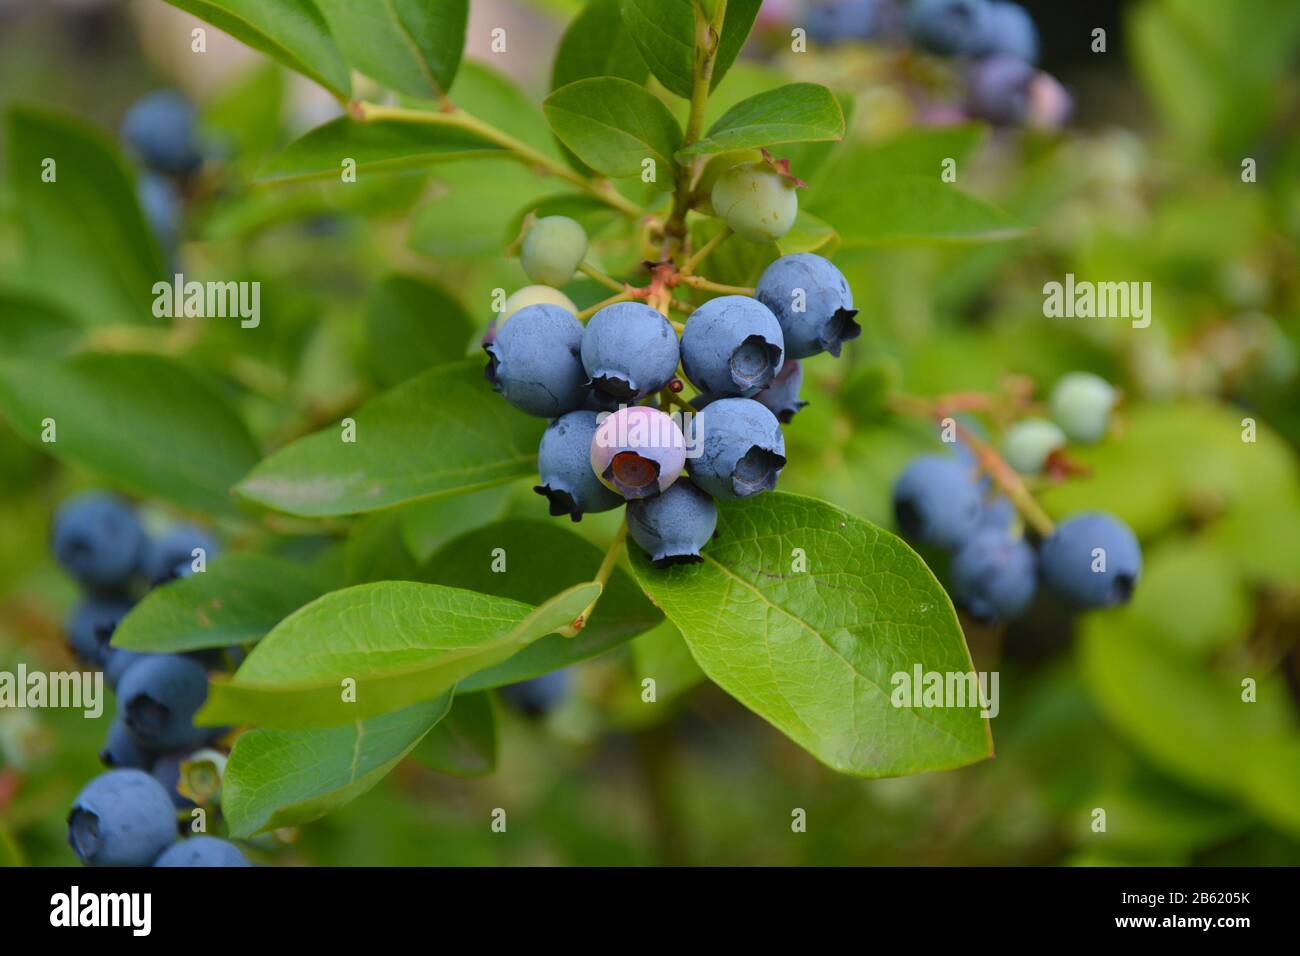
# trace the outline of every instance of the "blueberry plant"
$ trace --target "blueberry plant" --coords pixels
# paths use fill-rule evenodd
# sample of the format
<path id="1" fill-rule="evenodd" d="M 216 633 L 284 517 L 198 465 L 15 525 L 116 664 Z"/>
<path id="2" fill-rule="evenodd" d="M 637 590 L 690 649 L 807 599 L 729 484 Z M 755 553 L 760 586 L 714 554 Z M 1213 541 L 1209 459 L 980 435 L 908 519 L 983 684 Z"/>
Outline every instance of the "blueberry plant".
<path id="1" fill-rule="evenodd" d="M 984 663 L 976 643 L 1044 617 L 1080 631 L 1094 677 L 1108 654 L 1142 654 L 1091 629 L 1093 620 L 1121 620 L 1130 640 L 1152 616 L 1141 600 L 1163 575 L 1138 544 L 1177 521 L 1160 507 L 1180 495 L 1134 495 L 1134 437 L 1161 431 L 1093 345 L 1022 374 L 971 375 L 966 348 L 991 367 L 1001 362 L 956 336 L 902 374 L 883 327 L 899 333 L 894 304 L 932 295 L 977 313 L 971 292 L 1028 240 L 1039 194 L 1007 213 L 968 188 L 965 170 L 991 130 L 1001 151 L 1061 155 L 1072 96 L 1038 65 L 1038 31 L 1023 7 L 998 0 L 812 1 L 779 18 L 757 0 L 586 0 L 552 52 L 549 88 L 532 98 L 492 62 L 539 50 L 510 26 L 480 25 L 484 62 L 465 58 L 469 0 L 168 0 L 272 60 L 198 108 L 177 91 L 153 91 L 125 112 L 114 140 L 63 113 L 18 104 L 8 113 L 9 172 L 29 270 L 25 287 L 0 290 L 15 359 L 0 361 L 0 414 L 17 435 L 76 470 L 68 486 L 109 485 L 135 500 L 97 492 L 66 497 L 52 520 L 52 556 L 83 592 L 64 628 L 71 650 L 116 690 L 100 756 L 107 769 L 71 800 L 66 840 L 87 865 L 234 866 L 271 859 L 293 829 L 345 807 L 409 758 L 446 775 L 479 776 L 494 769 L 499 701 L 533 719 L 554 713 L 575 695 L 580 662 L 618 660 L 619 678 L 599 690 L 615 713 L 670 709 L 680 689 L 709 681 L 835 772 L 872 779 L 963 767 L 993 756 L 992 726 L 979 707 L 898 705 L 896 674 L 968 674 Z M 329 114 L 282 138 L 286 70 L 330 101 Z M 881 144 L 851 141 L 902 105 L 860 95 L 862 70 L 901 91 L 907 115 Z M 796 80 L 739 58 L 751 46 L 778 49 Z M 260 307 L 236 313 L 234 285 L 262 282 Z M 1244 782 L 1233 792 L 1282 821 L 1288 813 Z M 916 273 L 915 246 L 947 256 L 939 275 Z M 1125 717 L 1125 694 L 1108 685 L 1107 703 Z M 866 42 L 883 52 L 867 66 L 853 58 Z M 211 315 L 214 284 L 233 310 Z"/>

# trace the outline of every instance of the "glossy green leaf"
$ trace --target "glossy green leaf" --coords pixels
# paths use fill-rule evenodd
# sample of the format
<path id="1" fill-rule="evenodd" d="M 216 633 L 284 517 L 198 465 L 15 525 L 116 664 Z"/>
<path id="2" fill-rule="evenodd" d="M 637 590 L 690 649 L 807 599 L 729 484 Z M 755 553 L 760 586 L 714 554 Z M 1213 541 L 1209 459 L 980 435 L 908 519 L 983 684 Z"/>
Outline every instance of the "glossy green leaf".
<path id="1" fill-rule="evenodd" d="M 973 667 L 950 599 L 921 559 L 897 537 L 821 501 L 780 493 L 771 493 L 721 505 L 716 535 L 703 550 L 704 562 L 657 571 L 638 547 L 629 546 L 634 571 L 649 595 L 681 632 L 695 658 L 710 679 L 832 768 L 854 775 L 880 777 L 962 766 L 992 756 L 991 735 L 978 706 L 898 707 L 893 702 L 896 676 L 915 673 L 969 674 Z"/>
<path id="2" fill-rule="evenodd" d="M 409 243 L 412 248 L 440 261 L 449 256 L 463 257 L 490 256 L 501 258 L 504 246 L 514 238 L 509 227 L 521 209 L 531 208 L 560 188 L 559 180 L 538 176 L 533 169 L 508 159 L 479 159 L 472 162 L 448 164 L 437 168 L 429 201 L 417 209 L 412 222 Z"/>
<path id="3" fill-rule="evenodd" d="M 375 286 L 368 297 L 365 309 L 365 322 L 371 363 L 381 383 L 387 386 L 396 385 L 434 366 L 464 359 L 477 324 L 458 300 L 443 286 L 415 276 L 391 275 Z"/>
<path id="4" fill-rule="evenodd" d="M 464 694 L 457 693 L 450 713 L 430 731 L 411 753 L 412 758 L 436 771 L 454 776 L 471 778 L 487 775 L 496 769 L 498 752 L 497 725 L 491 694 L 486 693 Z"/>
<path id="5" fill-rule="evenodd" d="M 218 554 L 211 559 L 207 570 L 151 590 L 117 627 L 112 639 L 113 646 L 135 651 L 173 653 L 230 646 L 259 640 L 290 614 L 320 596 L 322 588 L 298 565 L 259 554 Z"/>
<path id="6" fill-rule="evenodd" d="M 623 0 L 623 20 L 641 52 L 643 59 L 657 79 L 673 94 L 688 99 L 692 96 L 694 72 L 694 51 L 696 24 L 693 0 Z M 729 0 L 725 14 L 710 87 L 716 88 L 736 59 L 753 25 L 762 0 Z"/>
<path id="7" fill-rule="evenodd" d="M 799 210 L 794 224 L 790 230 L 775 243 L 780 255 L 786 255 L 804 252 L 815 252 L 828 257 L 838 245 L 840 240 L 839 235 L 833 227 L 813 214 Z"/>
<path id="8" fill-rule="evenodd" d="M 343 182 L 344 160 L 355 161 L 359 183 L 364 173 L 425 166 L 442 161 L 501 153 L 498 147 L 476 135 L 456 128 L 403 122 L 360 123 L 347 118 L 340 118 L 314 129 L 273 156 L 258 170 L 258 181 L 273 182 L 313 178 L 333 178 L 346 188 L 354 184 Z"/>
<path id="9" fill-rule="evenodd" d="M 0 355 L 22 355 L 30 357 L 56 356 L 65 352 L 81 335 L 82 327 L 60 308 L 51 302 L 15 289 L 0 288 Z"/>
<path id="10" fill-rule="evenodd" d="M 154 323 L 152 285 L 165 275 L 160 249 L 144 220 L 137 201 L 135 176 L 128 172 L 114 145 L 98 130 L 77 119 L 25 106 L 14 106 L 7 115 L 8 172 L 22 245 L 22 266 L 14 276 L 83 324 Z"/>
<path id="11" fill-rule="evenodd" d="M 402 543 L 417 562 L 423 564 L 440 548 L 449 541 L 467 532 L 499 520 L 505 512 L 509 498 L 519 483 L 496 486 L 479 491 L 409 503 L 399 509 Z"/>
<path id="12" fill-rule="evenodd" d="M 535 608 L 522 603 L 460 589 L 413 582 L 387 581 L 356 586 L 329 593 L 286 618 L 255 647 L 232 680 L 213 680 L 206 705 L 195 720 L 203 724 L 246 723 L 285 728 L 321 727 L 349 724 L 435 697 L 476 672 L 499 663 L 538 639 L 570 624 L 601 591 L 595 582 L 577 585 Z"/>
<path id="13" fill-rule="evenodd" d="M 315 0 L 328 21 L 348 63 L 357 71 L 407 95 L 433 98 L 442 95 L 452 86 L 463 52 L 469 9 L 469 0 Z"/>
<path id="14" fill-rule="evenodd" d="M 254 729 L 239 735 L 223 774 L 222 809 L 233 837 L 246 838 L 263 831 L 310 822 L 330 813 L 371 789 L 445 717 L 453 701 L 450 691 L 434 699 L 347 726 L 307 730 Z"/>
<path id="15" fill-rule="evenodd" d="M 287 513 L 313 517 L 369 512 L 410 500 L 453 494 L 503 483 L 534 471 L 537 447 L 544 425 L 540 420 L 524 416 L 499 399 L 484 380 L 480 363 L 476 360 L 438 366 L 367 403 L 355 413 L 356 442 L 343 442 L 341 426 L 334 425 L 282 448 L 254 468 L 236 489 L 246 498 Z"/>
<path id="16" fill-rule="evenodd" d="M 251 47 L 265 53 L 291 69 L 312 79 L 343 98 L 351 95 L 351 81 L 348 68 L 325 19 L 313 0 L 166 0 L 171 4 L 210 23 Z"/>
<path id="17" fill-rule="evenodd" d="M 681 150 L 678 157 L 686 157 L 781 144 L 841 140 L 845 132 L 845 118 L 836 97 L 826 87 L 810 83 L 794 83 L 764 92 L 736 104 L 711 126 L 703 139 Z"/>
<path id="18" fill-rule="evenodd" d="M 544 102 L 544 112 L 557 138 L 587 165 L 606 176 L 625 177 L 640 175 L 646 158 L 655 161 L 657 181 L 667 186 L 671 181 L 674 154 L 681 143 L 681 129 L 666 105 L 639 85 L 617 77 L 595 77 L 574 82 L 553 92 Z"/>
<path id="19" fill-rule="evenodd" d="M 529 604 L 538 604 L 554 594 L 593 578 L 603 558 L 602 550 L 554 521 L 507 520 L 470 532 L 444 545 L 422 570 L 421 580 L 509 598 Z M 605 587 L 600 603 L 585 626 L 574 639 L 552 634 L 532 644 L 507 661 L 469 677 L 461 683 L 461 691 L 485 689 L 526 680 L 600 654 L 655 626 L 663 618 L 622 569 L 616 567 Z M 504 555 L 504 571 L 496 560 L 499 549 Z"/>
<path id="20" fill-rule="evenodd" d="M 589 0 L 569 24 L 560 41 L 552 69 L 551 88 L 555 89 L 585 78 L 603 76 L 617 76 L 638 84 L 644 84 L 649 72 L 622 18 L 619 0 Z"/>
<path id="21" fill-rule="evenodd" d="M 38 362 L 0 359 L 0 409 L 17 432 L 39 449 L 63 460 L 95 471 L 123 488 L 145 495 L 155 495 L 187 507 L 222 512 L 233 510 L 232 487 L 257 459 L 258 451 L 244 423 L 219 393 L 176 362 L 157 355 L 81 353 L 63 361 Z M 54 420 L 56 441 L 43 441 L 46 419 Z"/>
<path id="22" fill-rule="evenodd" d="M 944 244 L 1010 240 L 1025 235 L 1028 230 L 1008 214 L 983 200 L 935 178 L 905 177 L 864 181 L 836 192 L 835 201 L 817 205 L 814 210 L 839 232 L 846 248 L 889 245 Z"/>

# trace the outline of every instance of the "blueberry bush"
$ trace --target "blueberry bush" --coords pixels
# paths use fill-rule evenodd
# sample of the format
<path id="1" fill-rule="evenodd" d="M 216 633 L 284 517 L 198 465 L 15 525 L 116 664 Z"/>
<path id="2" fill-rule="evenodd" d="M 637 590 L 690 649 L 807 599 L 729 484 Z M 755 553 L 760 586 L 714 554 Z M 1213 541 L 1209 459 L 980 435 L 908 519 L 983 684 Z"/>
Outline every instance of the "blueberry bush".
<path id="1" fill-rule="evenodd" d="M 97 720 L 73 710 L 0 707 L 0 861 L 142 866 L 491 862 L 1175 863 L 1300 861 L 1300 494 L 1297 348 L 1300 149 L 1293 81 L 1300 17 L 1289 0 L 1141 0 L 1116 20 L 994 0 L 392 0 L 156 0 L 135 11 L 149 72 L 114 4 L 92 15 L 106 46 L 54 84 L 69 34 L 19 17 L 39 55 L 8 73 L 0 222 L 0 670 L 100 671 L 112 695 Z M 124 67 L 97 94 L 104 62 Z"/>

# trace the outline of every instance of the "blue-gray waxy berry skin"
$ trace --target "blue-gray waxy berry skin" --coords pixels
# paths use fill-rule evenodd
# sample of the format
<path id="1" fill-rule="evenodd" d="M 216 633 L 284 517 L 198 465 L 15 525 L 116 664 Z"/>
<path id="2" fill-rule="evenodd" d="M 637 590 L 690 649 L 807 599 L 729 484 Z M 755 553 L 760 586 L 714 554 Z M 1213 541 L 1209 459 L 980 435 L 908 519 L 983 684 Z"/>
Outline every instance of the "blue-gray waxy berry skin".
<path id="1" fill-rule="evenodd" d="M 110 647 L 103 665 L 105 681 L 115 692 L 118 688 L 122 678 L 132 666 L 151 655 L 144 653 Z"/>
<path id="2" fill-rule="evenodd" d="M 697 486 L 715 498 L 732 499 L 747 497 L 774 488 L 780 472 L 786 463 L 784 439 L 779 422 L 770 410 L 752 399 L 742 398 L 725 398 L 711 402 L 700 414 L 696 425 L 701 447 L 701 454 L 687 463 L 690 476 Z"/>
<path id="3" fill-rule="evenodd" d="M 124 502 L 112 495 L 89 493 L 69 499 L 59 508 L 54 520 L 52 546 L 55 558 L 66 571 L 86 587 L 98 591 L 111 591 L 123 588 L 140 566 L 146 544 L 144 532 L 133 510 Z"/>
<path id="4" fill-rule="evenodd" d="M 572 683 L 572 674 L 568 668 L 547 673 L 531 679 L 502 687 L 501 692 L 510 703 L 529 717 L 540 717 L 550 712 L 560 705 L 569 694 Z"/>
<path id="5" fill-rule="evenodd" d="M 802 358 L 826 351 L 838 357 L 844 341 L 858 337 L 862 331 L 854 318 L 857 314 L 848 282 L 840 271 L 825 258 L 809 253 L 797 253 L 778 258 L 765 269 L 756 286 L 756 298 L 773 312 L 782 330 L 786 360 Z"/>
<path id="6" fill-rule="evenodd" d="M 102 774 L 90 782 L 75 799 L 68 820 L 68 839 L 71 847 L 84 864 L 92 866 L 147 866 L 177 838 L 177 823 L 172 802 L 161 785 L 147 773 L 138 769 L 115 769 Z"/>
<path id="7" fill-rule="evenodd" d="M 197 144 L 196 133 L 196 114 L 193 106 L 180 92 L 173 90 L 160 90 L 144 96 L 130 107 L 124 117 L 121 129 L 121 138 L 140 158 L 146 165 L 160 172 L 175 176 L 187 176 L 202 164 L 202 156 Z"/>
<path id="8" fill-rule="evenodd" d="M 1016 57 L 1007 55 L 995 55 L 981 60 L 973 66 L 967 78 L 967 108 L 972 115 L 1000 126 L 1018 126 L 1026 121 L 1031 107 L 1031 85 L 1038 73 L 1033 66 Z"/>
<path id="9" fill-rule="evenodd" d="M 66 626 L 68 641 L 76 655 L 83 661 L 93 666 L 103 667 L 111 653 L 110 640 L 118 625 L 133 606 L 126 598 L 109 596 L 100 597 L 92 596 L 79 603 L 70 614 Z"/>
<path id="10" fill-rule="evenodd" d="M 1142 560 L 1140 544 L 1130 528 L 1117 518 L 1101 512 L 1089 512 L 1077 515 L 1061 523 L 1042 545 L 1040 551 L 1040 565 L 1043 582 L 1061 601 L 1078 608 L 1099 608 L 1119 605 L 1128 601 L 1140 577 Z M 1093 553 L 1099 549 L 1104 550 L 1104 570 L 1093 570 L 1102 567 L 1102 555 Z"/>
<path id="11" fill-rule="evenodd" d="M 130 733 L 121 718 L 116 716 L 110 724 L 105 743 L 99 753 L 100 760 L 106 767 L 115 768 L 137 769 L 148 771 L 156 760 L 156 755 L 139 744 Z"/>
<path id="12" fill-rule="evenodd" d="M 713 299 L 696 309 L 687 320 L 681 339 L 681 362 L 686 375 L 701 391 L 717 397 L 730 396 L 750 397 L 773 381 L 783 364 L 784 338 L 780 325 L 770 309 L 756 299 L 739 295 L 728 295 Z"/>
<path id="13" fill-rule="evenodd" d="M 568 515 L 577 522 L 583 514 L 607 511 L 623 504 L 624 498 L 600 482 L 591 467 L 591 444 L 599 422 L 598 412 L 579 409 L 559 417 L 544 432 L 539 448 L 538 463 L 541 482 L 534 490 L 549 499 L 551 516 Z"/>
<path id="14" fill-rule="evenodd" d="M 1010 2 L 993 2 L 989 4 L 982 35 L 977 44 L 976 55 L 985 56 L 1003 54 L 1012 56 L 1030 64 L 1036 63 L 1038 55 L 1038 32 L 1031 16 L 1021 5 Z"/>
<path id="15" fill-rule="evenodd" d="M 145 569 L 150 582 L 155 586 L 174 579 L 186 577 L 193 573 L 194 549 L 203 549 L 206 561 L 214 556 L 218 549 L 212 538 L 205 532 L 192 526 L 182 525 L 173 528 L 160 538 L 150 544 L 146 551 Z"/>
<path id="16" fill-rule="evenodd" d="M 676 333 L 666 318 L 654 309 L 640 302 L 623 302 L 608 306 L 595 313 L 588 322 L 581 343 L 581 358 L 592 389 L 602 398 L 630 404 L 662 388 L 674 377 L 679 360 L 679 345 Z"/>
<path id="17" fill-rule="evenodd" d="M 1005 530 L 984 529 L 978 532 L 957 552 L 950 566 L 953 600 L 976 619 L 989 622 L 1014 619 L 1023 613 L 1031 603 L 1037 590 L 1037 560 L 1033 550 L 1022 538 L 1013 537 Z"/>
<path id="18" fill-rule="evenodd" d="M 673 564 L 698 562 L 702 560 L 700 549 L 712 538 L 717 522 L 716 502 L 688 479 L 680 479 L 658 496 L 629 502 L 627 514 L 628 530 L 635 541 L 649 556 L 656 567 L 666 567 Z"/>
<path id="19" fill-rule="evenodd" d="M 909 13 L 908 26 L 915 43 L 929 51 L 943 56 L 976 53 L 985 40 L 990 10 L 988 0 L 913 0 Z"/>
<path id="20" fill-rule="evenodd" d="M 489 357 L 486 376 L 495 389 L 512 405 L 526 413 L 551 419 L 583 406 L 588 396 L 580 354 L 583 337 L 583 326 L 573 314 L 557 306 L 540 304 L 526 307 L 513 315 L 496 333 L 494 340 L 484 348 Z"/>
<path id="21" fill-rule="evenodd" d="M 156 867 L 247 867 L 252 866 L 240 850 L 233 843 L 214 837 L 201 835 L 187 838 L 168 847 L 152 864 Z"/>
<path id="22" fill-rule="evenodd" d="M 771 411 L 781 424 L 788 424 L 796 413 L 809 403 L 799 398 L 802 382 L 802 368 L 799 360 L 790 360 L 784 364 L 781 370 L 768 386 L 751 396 Z"/>
<path id="23" fill-rule="evenodd" d="M 147 748 L 161 751 L 199 745 L 212 733 L 212 728 L 195 728 L 193 718 L 206 699 L 208 688 L 207 673 L 200 664 L 191 659 L 177 655 L 155 654 L 134 663 L 121 678 L 117 688 L 118 712 L 137 741 Z"/>
<path id="24" fill-rule="evenodd" d="M 169 253 L 173 251 L 180 237 L 183 203 L 180 193 L 168 178 L 159 174 L 146 171 L 141 176 L 137 185 L 137 194 L 142 212 L 148 225 L 163 249 Z"/>
<path id="25" fill-rule="evenodd" d="M 975 473 L 953 456 L 923 455 L 909 463 L 897 480 L 893 490 L 893 504 L 897 522 L 903 537 L 914 544 L 954 551 L 966 542 L 977 531 L 982 511 L 981 494 L 975 480 Z"/>

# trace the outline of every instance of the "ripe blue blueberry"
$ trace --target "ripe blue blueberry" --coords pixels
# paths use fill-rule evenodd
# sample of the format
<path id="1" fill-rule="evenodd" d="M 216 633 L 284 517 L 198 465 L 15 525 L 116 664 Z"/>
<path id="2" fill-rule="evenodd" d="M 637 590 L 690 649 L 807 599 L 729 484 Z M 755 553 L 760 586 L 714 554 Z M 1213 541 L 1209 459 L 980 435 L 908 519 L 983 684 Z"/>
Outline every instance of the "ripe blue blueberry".
<path id="1" fill-rule="evenodd" d="M 237 846 L 227 841 L 206 835 L 197 835 L 180 841 L 167 848 L 152 864 L 156 867 L 247 867 L 252 866 Z"/>
<path id="2" fill-rule="evenodd" d="M 783 364 L 784 339 L 780 325 L 770 309 L 756 299 L 739 295 L 726 295 L 711 300 L 694 311 L 687 320 L 681 339 L 681 362 L 686 376 L 702 391 L 718 397 L 731 396 L 749 397 L 771 383 Z"/>
<path id="3" fill-rule="evenodd" d="M 808 34 L 814 41 L 828 44 L 846 41 L 866 41 L 872 39 L 883 26 L 885 12 L 883 0 L 822 0 L 810 7 L 808 21 Z"/>
<path id="4" fill-rule="evenodd" d="M 595 313 L 588 322 L 581 343 L 581 359 L 589 379 L 588 384 L 598 396 L 613 402 L 632 403 L 664 387 L 674 376 L 679 360 L 679 342 L 673 327 L 664 316 L 642 302 L 623 302 L 608 306 Z"/>
<path id="5" fill-rule="evenodd" d="M 1073 517 L 1060 524 L 1040 548 L 1040 566 L 1043 581 L 1056 596 L 1069 605 L 1081 608 L 1097 608 L 1114 606 L 1128 602 L 1140 576 L 1142 562 L 1140 545 L 1135 535 L 1122 521 L 1106 513 L 1088 512 Z"/>
<path id="6" fill-rule="evenodd" d="M 542 483 L 533 490 L 549 499 L 551 516 L 568 515 L 577 522 L 583 514 L 608 511 L 623 503 L 623 498 L 601 482 L 593 472 L 591 464 L 591 447 L 599 423 L 598 412 L 580 409 L 559 417 L 544 432 L 539 448 L 538 467 Z"/>
<path id="7" fill-rule="evenodd" d="M 661 568 L 680 563 L 693 563 L 701 561 L 700 549 L 709 541 L 716 527 L 717 511 L 715 502 L 688 479 L 681 479 L 657 497 L 630 502 L 627 511 L 628 530 L 633 539 L 649 555 L 654 566 Z"/>
<path id="8" fill-rule="evenodd" d="M 180 194 L 170 180 L 159 174 L 147 171 L 142 173 L 137 185 L 137 195 L 144 218 L 163 249 L 169 253 L 175 248 L 180 236 L 183 203 Z"/>
<path id="9" fill-rule="evenodd" d="M 177 824 L 173 804 L 160 784 L 147 773 L 138 769 L 113 769 L 95 778 L 76 796 L 68 820 L 68 839 L 71 847 L 84 864 L 92 866 L 147 866 L 177 838 Z"/>
<path id="10" fill-rule="evenodd" d="M 146 544 L 144 532 L 133 510 L 115 496 L 96 493 L 87 493 L 68 500 L 59 508 L 54 521 L 52 547 L 55 558 L 65 570 L 85 586 L 98 591 L 118 590 L 125 586 L 139 567 Z"/>
<path id="11" fill-rule="evenodd" d="M 981 496 L 973 470 L 952 456 L 923 455 L 910 462 L 895 483 L 892 496 L 895 516 L 902 535 L 914 544 L 954 551 L 970 539 L 978 528 L 982 509 Z"/>
<path id="12" fill-rule="evenodd" d="M 214 541 L 206 532 L 189 525 L 181 525 L 173 528 L 160 538 L 150 543 L 146 550 L 145 565 L 146 573 L 152 585 L 157 586 L 172 580 L 189 576 L 193 571 L 193 563 L 196 559 L 195 550 L 201 548 L 205 561 L 212 558 L 218 549 Z"/>
<path id="13" fill-rule="evenodd" d="M 1064 376 L 1055 385 L 1049 398 L 1052 417 L 1070 439 L 1083 444 L 1095 443 L 1104 436 L 1109 426 L 1110 415 L 1119 397 L 1116 389 L 1099 376 L 1083 372 L 1074 372 Z"/>
<path id="14" fill-rule="evenodd" d="M 1029 475 L 1041 472 L 1051 454 L 1063 448 L 1067 442 L 1066 434 L 1053 422 L 1040 418 L 1029 418 L 1017 422 L 1007 430 L 1003 443 L 1003 454 L 1007 462 L 1019 473 Z"/>
<path id="15" fill-rule="evenodd" d="M 535 717 L 542 716 L 561 704 L 570 691 L 572 680 L 572 676 L 568 668 L 551 672 L 529 680 L 503 687 L 502 693 L 514 706 L 527 715 Z"/>
<path id="16" fill-rule="evenodd" d="M 202 158 L 196 139 L 196 114 L 193 106 L 183 94 L 174 90 L 160 90 L 144 96 L 130 107 L 124 117 L 121 130 L 122 139 L 146 165 L 162 173 L 175 176 L 187 176 L 201 166 Z"/>
<path id="17" fill-rule="evenodd" d="M 983 503 L 979 523 L 980 528 L 1003 531 L 1011 528 L 1017 517 L 1015 508 L 1011 501 L 1004 495 L 998 494 L 990 499 L 986 499 Z"/>
<path id="18" fill-rule="evenodd" d="M 1038 32 L 1030 14 L 1019 4 L 1008 2 L 989 2 L 982 35 L 977 42 L 976 54 L 980 56 L 999 55 L 1009 55 L 1030 64 L 1037 62 L 1039 41 Z"/>
<path id="19" fill-rule="evenodd" d="M 857 314 L 847 281 L 841 272 L 825 258 L 809 253 L 797 253 L 776 259 L 765 269 L 756 286 L 756 297 L 774 313 L 782 329 L 786 359 L 803 358 L 826 351 L 838 357 L 843 341 L 859 337 L 861 330 L 854 318 Z"/>
<path id="20" fill-rule="evenodd" d="M 697 424 L 702 453 L 690 463 L 690 477 L 698 487 L 714 497 L 728 499 L 744 498 L 773 489 L 786 462 L 784 439 L 779 421 L 771 411 L 756 401 L 745 398 L 724 398 L 712 402 L 699 414 Z"/>
<path id="21" fill-rule="evenodd" d="M 124 675 L 132 666 L 150 655 L 121 648 L 109 647 L 103 666 L 105 680 L 112 689 L 117 690 Z"/>
<path id="22" fill-rule="evenodd" d="M 971 115 L 999 126 L 1018 126 L 1025 122 L 1030 113 L 1033 84 L 1038 74 L 1032 65 L 1014 56 L 996 55 L 979 60 L 971 69 L 967 79 L 967 108 Z"/>
<path id="23" fill-rule="evenodd" d="M 755 242 L 769 242 L 781 238 L 793 227 L 798 211 L 797 185 L 791 178 L 782 175 L 764 161 L 737 165 L 723 172 L 714 183 L 710 198 L 715 213 L 738 235 Z"/>
<path id="24" fill-rule="evenodd" d="M 110 725 L 105 742 L 99 753 L 100 760 L 106 767 L 136 769 L 148 771 L 155 761 L 155 754 L 141 746 L 133 737 L 120 717 L 115 717 Z"/>
<path id="25" fill-rule="evenodd" d="M 193 718 L 206 699 L 208 688 L 207 672 L 193 659 L 176 655 L 152 654 L 136 662 L 123 674 L 117 689 L 118 712 L 137 741 L 152 750 L 167 750 L 199 745 L 213 731 L 209 728 L 195 728 Z"/>
<path id="26" fill-rule="evenodd" d="M 561 307 L 550 305 L 532 305 L 520 310 L 497 330 L 494 341 L 485 347 L 489 360 L 485 372 L 490 383 L 509 403 L 528 414 L 552 418 L 581 407 L 587 399 L 586 378 L 580 357 L 584 328 L 576 317 Z"/>
<path id="27" fill-rule="evenodd" d="M 914 41 L 925 50 L 944 56 L 975 53 L 983 41 L 988 29 L 989 5 L 987 0 L 913 0 L 909 15 L 908 26 Z"/>
<path id="28" fill-rule="evenodd" d="M 782 424 L 788 424 L 796 413 L 809 403 L 799 398 L 802 382 L 802 369 L 799 360 L 791 360 L 786 362 L 770 384 L 756 393 L 752 397 L 771 411 Z"/>
<path id="29" fill-rule="evenodd" d="M 1032 602 L 1037 589 L 1037 561 L 1033 549 L 1021 538 L 1012 536 L 1004 529 L 985 529 L 976 533 L 956 554 L 950 566 L 953 600 L 975 619 L 988 622 L 1010 620 L 1022 614 Z"/>
<path id="30" fill-rule="evenodd" d="M 99 597 L 93 596 L 84 600 L 73 609 L 66 624 L 68 641 L 75 654 L 83 661 L 93 666 L 103 667 L 111 652 L 110 640 L 118 625 L 133 606 L 126 598 L 109 596 Z"/>
<path id="31" fill-rule="evenodd" d="M 520 255 L 522 268 L 533 282 L 558 287 L 569 283 L 586 255 L 588 242 L 585 232 L 580 224 L 571 218 L 559 215 L 544 217 L 531 224 L 523 238 Z"/>
<path id="32" fill-rule="evenodd" d="M 668 488 L 680 475 L 685 465 L 686 443 L 681 427 L 674 418 L 659 410 L 648 406 L 627 406 L 604 416 L 597 428 L 590 446 L 590 469 L 602 483 L 628 500 L 651 497 Z"/>

